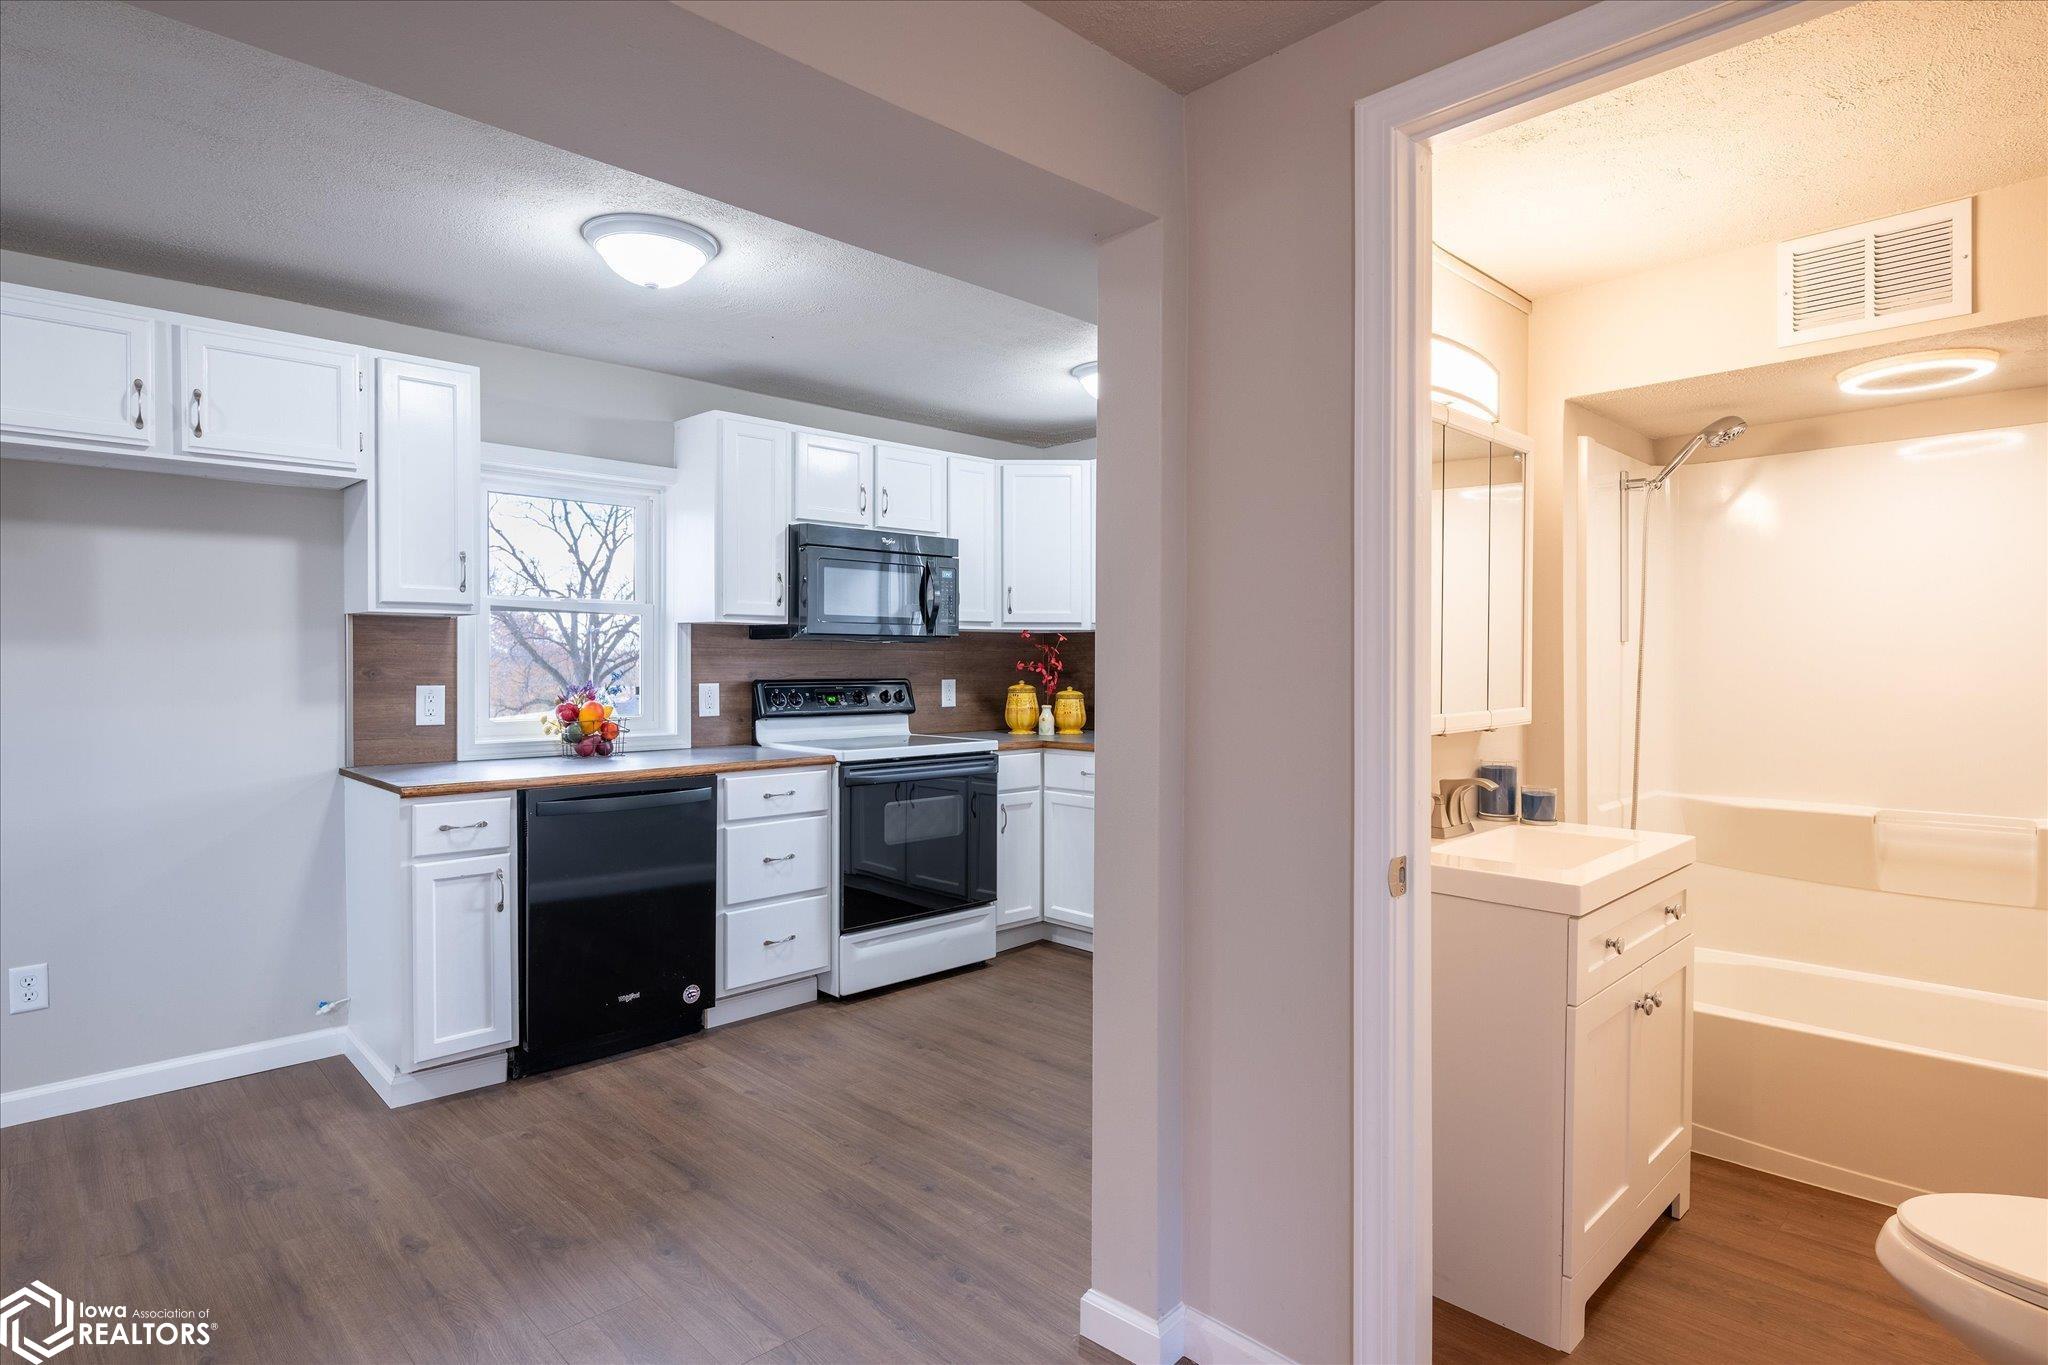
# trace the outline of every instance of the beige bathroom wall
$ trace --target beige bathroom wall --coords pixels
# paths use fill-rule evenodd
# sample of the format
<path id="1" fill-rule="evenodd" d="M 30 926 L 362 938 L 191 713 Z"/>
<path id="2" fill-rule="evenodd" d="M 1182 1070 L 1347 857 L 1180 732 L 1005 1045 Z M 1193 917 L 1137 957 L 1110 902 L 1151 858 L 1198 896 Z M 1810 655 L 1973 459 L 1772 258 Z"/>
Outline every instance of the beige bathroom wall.
<path id="1" fill-rule="evenodd" d="M 2048 421 L 2048 389 L 2040 386 L 1981 394 L 1966 394 L 1914 403 L 1825 414 L 1808 418 L 1752 425 L 1740 440 L 1717 449 L 1705 448 L 1695 453 L 1689 463 L 1705 464 L 1720 461 L 1883 441 L 1901 441 L 1937 435 Z M 1667 462 L 1689 438 L 1678 436 L 1654 441 L 1654 460 Z"/>

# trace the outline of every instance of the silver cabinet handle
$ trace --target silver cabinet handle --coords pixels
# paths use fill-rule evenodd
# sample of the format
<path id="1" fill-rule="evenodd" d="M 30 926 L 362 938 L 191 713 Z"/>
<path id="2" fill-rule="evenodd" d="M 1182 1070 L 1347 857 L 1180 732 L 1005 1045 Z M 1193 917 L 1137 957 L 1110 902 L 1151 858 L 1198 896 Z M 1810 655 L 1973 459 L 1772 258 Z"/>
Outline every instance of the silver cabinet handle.
<path id="1" fill-rule="evenodd" d="M 888 491 L 885 487 L 880 490 L 880 514 L 884 516 L 888 515 L 889 505 L 889 498 Z"/>
<path id="2" fill-rule="evenodd" d="M 498 913 L 503 913 L 506 907 L 506 886 L 504 873 L 502 869 L 497 869 L 494 873 L 497 882 L 498 894 L 496 909 Z"/>
<path id="3" fill-rule="evenodd" d="M 1682 902 L 1674 902 L 1664 907 L 1665 915 L 1675 920 L 1682 920 L 1687 914 L 1686 908 Z"/>
<path id="4" fill-rule="evenodd" d="M 1095 775 L 1093 770 L 1081 770 L 1080 775 L 1085 778 L 1091 778 Z"/>
<path id="5" fill-rule="evenodd" d="M 793 932 L 780 938 L 762 940 L 762 947 L 769 948 L 794 942 L 799 935 Z"/>
<path id="6" fill-rule="evenodd" d="M 778 570 L 775 577 L 777 585 L 776 604 L 779 608 L 784 602 L 784 574 Z"/>
<path id="7" fill-rule="evenodd" d="M 1664 1003 L 1662 999 L 1661 992 L 1650 992 L 1650 998 L 1654 1006 L 1661 1008 Z"/>
<path id="8" fill-rule="evenodd" d="M 764 799 L 781 799 L 794 797 L 797 794 L 795 789 L 762 793 Z"/>
<path id="9" fill-rule="evenodd" d="M 1634 1002 L 1634 1009 L 1647 1015 L 1654 1012 L 1655 1006 L 1650 996 L 1646 994 Z"/>
<path id="10" fill-rule="evenodd" d="M 999 804 L 999 833 L 1007 833 L 1007 819 L 1010 808 L 1007 804 Z"/>
<path id="11" fill-rule="evenodd" d="M 797 856 L 794 852 L 779 856 L 764 856 L 762 860 L 764 865 L 780 863 L 793 860 Z"/>
<path id="12" fill-rule="evenodd" d="M 443 823 L 437 826 L 438 832 L 446 833 L 458 830 L 475 829 L 482 829 L 488 827 L 488 821 L 481 820 L 473 823 L 459 825 Z"/>
<path id="13" fill-rule="evenodd" d="M 138 377 L 133 380 L 133 386 L 136 403 L 136 411 L 134 419 L 134 425 L 137 430 L 144 430 L 145 423 L 144 380 Z"/>
<path id="14" fill-rule="evenodd" d="M 467 550 L 462 550 L 457 552 L 460 570 L 460 579 L 457 592 L 466 593 L 467 589 Z"/>
<path id="15" fill-rule="evenodd" d="M 1014 613 L 1014 587 L 1010 586 L 1006 588 L 1006 611 Z"/>
<path id="16" fill-rule="evenodd" d="M 192 436 L 197 437 L 203 436 L 202 416 L 203 410 L 203 400 L 201 388 L 194 388 L 191 397 L 191 418 Z"/>
<path id="17" fill-rule="evenodd" d="M 1622 939 L 1618 937 L 1609 937 L 1604 940 L 1604 947 L 1608 950 L 1618 953 L 1625 951 L 1625 947 Z"/>
<path id="18" fill-rule="evenodd" d="M 868 491 L 866 485 L 863 483 L 859 485 L 859 512 L 864 515 L 867 511 L 868 499 Z"/>

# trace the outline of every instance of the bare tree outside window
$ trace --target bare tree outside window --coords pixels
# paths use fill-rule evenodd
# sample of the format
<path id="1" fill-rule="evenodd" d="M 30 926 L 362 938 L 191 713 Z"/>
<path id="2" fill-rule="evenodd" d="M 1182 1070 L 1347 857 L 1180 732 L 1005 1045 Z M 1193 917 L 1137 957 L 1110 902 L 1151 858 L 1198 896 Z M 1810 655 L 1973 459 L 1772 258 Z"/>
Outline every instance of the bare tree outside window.
<path id="1" fill-rule="evenodd" d="M 635 509 L 608 502 L 493 492 L 488 502 L 490 623 L 489 706 L 493 719 L 533 715 L 549 709 L 561 694 L 591 683 L 601 692 L 615 691 L 619 715 L 637 717 L 640 706 L 641 619 L 639 612 L 606 610 L 608 604 L 636 604 Z"/>

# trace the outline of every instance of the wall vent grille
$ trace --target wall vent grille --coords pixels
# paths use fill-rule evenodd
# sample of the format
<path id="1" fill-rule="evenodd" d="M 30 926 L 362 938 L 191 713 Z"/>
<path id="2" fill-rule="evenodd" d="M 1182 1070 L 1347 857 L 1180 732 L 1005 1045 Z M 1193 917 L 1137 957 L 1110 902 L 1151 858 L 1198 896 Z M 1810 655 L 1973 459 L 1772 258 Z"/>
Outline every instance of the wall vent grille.
<path id="1" fill-rule="evenodd" d="M 1966 314 L 1972 310 L 1972 200 L 1967 199 L 1781 243 L 1778 249 L 1779 296 L 1778 321 L 1780 347 Z"/>

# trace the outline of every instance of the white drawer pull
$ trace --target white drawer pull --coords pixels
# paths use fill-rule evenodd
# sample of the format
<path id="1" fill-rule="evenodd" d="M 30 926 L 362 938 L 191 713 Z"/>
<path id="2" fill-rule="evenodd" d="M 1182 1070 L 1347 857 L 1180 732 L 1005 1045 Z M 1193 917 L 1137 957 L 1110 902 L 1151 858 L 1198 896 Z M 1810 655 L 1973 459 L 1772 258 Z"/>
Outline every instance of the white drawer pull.
<path id="1" fill-rule="evenodd" d="M 438 832 L 447 833 L 460 830 L 488 828 L 488 821 L 481 820 L 468 824 L 457 825 L 444 823 L 437 825 Z"/>
<path id="2" fill-rule="evenodd" d="M 794 942 L 798 936 L 795 931 L 780 938 L 770 939 L 764 939 L 761 945 L 765 948 L 770 948 Z"/>
<path id="3" fill-rule="evenodd" d="M 797 855 L 793 852 L 784 855 L 776 856 L 765 856 L 761 859 L 764 865 L 774 864 L 794 860 Z"/>

